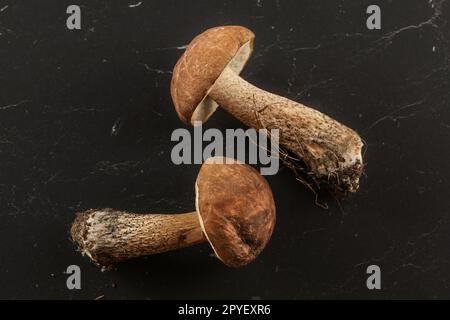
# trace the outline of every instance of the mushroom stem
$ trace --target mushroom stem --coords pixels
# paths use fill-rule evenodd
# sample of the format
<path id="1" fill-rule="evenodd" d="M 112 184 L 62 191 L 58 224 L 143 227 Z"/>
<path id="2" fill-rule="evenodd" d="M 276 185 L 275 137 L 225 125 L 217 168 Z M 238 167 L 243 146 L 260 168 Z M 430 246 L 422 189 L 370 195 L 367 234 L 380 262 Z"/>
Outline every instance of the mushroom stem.
<path id="1" fill-rule="evenodd" d="M 359 178 L 362 172 L 362 160 L 361 151 L 363 144 L 358 134 L 353 130 L 318 111 L 283 97 L 267 92 L 256 87 L 244 80 L 237 74 L 227 67 L 213 85 L 208 94 L 212 99 L 235 117 L 248 126 L 258 129 L 265 128 L 269 130 L 274 129 L 280 129 L 280 145 L 288 149 L 296 157 L 305 164 L 315 180 L 319 181 L 335 179 L 332 184 L 338 193 L 356 192 L 359 186 Z"/>
<path id="2" fill-rule="evenodd" d="M 89 210 L 78 214 L 71 228 L 71 234 L 73 241 L 77 243 L 80 251 L 90 257 L 93 262 L 100 266 L 107 267 L 123 260 L 136 257 L 160 253 L 186 247 L 206 241 L 201 228 L 198 217 L 196 212 L 181 214 L 140 214 L 130 213 L 109 209 L 102 209 L 98 210 Z"/>

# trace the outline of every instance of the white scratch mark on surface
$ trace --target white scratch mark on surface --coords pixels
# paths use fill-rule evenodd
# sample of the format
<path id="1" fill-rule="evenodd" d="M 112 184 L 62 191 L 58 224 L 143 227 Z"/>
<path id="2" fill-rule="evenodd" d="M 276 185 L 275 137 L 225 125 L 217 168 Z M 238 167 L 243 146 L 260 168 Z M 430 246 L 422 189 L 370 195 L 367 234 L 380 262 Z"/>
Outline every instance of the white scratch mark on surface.
<path id="1" fill-rule="evenodd" d="M 425 99 L 422 99 L 422 100 L 415 102 L 399 107 L 378 119 L 368 127 L 368 130 L 370 130 L 381 122 L 387 119 L 389 119 L 396 122 L 398 120 L 414 116 L 417 112 L 413 112 L 407 115 L 402 115 L 401 112 L 407 109 L 409 109 L 422 105 L 425 101 Z"/>
<path id="2" fill-rule="evenodd" d="M 183 45 L 181 46 L 165 47 L 155 48 L 156 51 L 171 50 L 184 50 L 189 46 L 187 45 Z"/>
<path id="3" fill-rule="evenodd" d="M 0 107 L 0 110 L 4 110 L 20 106 L 21 105 L 32 101 L 30 100 L 23 100 L 19 102 L 14 104 L 11 104 Z"/>
<path id="4" fill-rule="evenodd" d="M 309 50 L 316 50 L 321 48 L 321 44 L 317 44 L 316 46 L 306 47 L 300 47 L 291 49 L 290 52 L 306 51 Z"/>
<path id="5" fill-rule="evenodd" d="M 127 7 L 134 8 L 139 6 L 143 3 L 141 1 L 135 4 L 131 4 Z"/>
<path id="6" fill-rule="evenodd" d="M 172 74 L 172 71 L 168 71 L 155 68 L 152 68 L 147 65 L 148 64 L 142 63 L 140 64 L 145 67 L 146 70 L 157 73 L 158 74 Z"/>

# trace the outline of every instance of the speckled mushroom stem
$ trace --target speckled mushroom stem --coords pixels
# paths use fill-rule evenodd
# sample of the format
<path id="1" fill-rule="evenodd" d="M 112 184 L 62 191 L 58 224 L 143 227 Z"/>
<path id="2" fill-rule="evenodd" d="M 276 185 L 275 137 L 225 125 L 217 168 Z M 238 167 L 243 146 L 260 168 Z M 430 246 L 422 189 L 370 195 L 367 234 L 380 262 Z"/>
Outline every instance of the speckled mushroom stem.
<path id="1" fill-rule="evenodd" d="M 316 181 L 321 181 L 325 180 L 335 188 L 336 193 L 356 192 L 359 186 L 359 179 L 362 172 L 362 160 L 361 151 L 363 144 L 358 134 L 353 130 L 318 111 L 288 99 L 262 90 L 247 82 L 229 68 L 225 69 L 209 92 L 209 96 L 235 117 L 248 126 L 258 129 L 262 128 L 280 130 L 280 144 L 291 151 L 295 156 L 305 163 L 309 171 L 313 174 Z"/>
<path id="2" fill-rule="evenodd" d="M 71 228 L 71 234 L 73 241 L 77 243 L 79 250 L 84 254 L 88 255 L 95 264 L 102 267 L 108 267 L 118 262 L 135 257 L 160 253 L 186 247 L 206 241 L 200 225 L 198 216 L 196 212 L 181 214 L 137 214 L 124 212 L 111 209 L 88 210 L 78 214 Z"/>

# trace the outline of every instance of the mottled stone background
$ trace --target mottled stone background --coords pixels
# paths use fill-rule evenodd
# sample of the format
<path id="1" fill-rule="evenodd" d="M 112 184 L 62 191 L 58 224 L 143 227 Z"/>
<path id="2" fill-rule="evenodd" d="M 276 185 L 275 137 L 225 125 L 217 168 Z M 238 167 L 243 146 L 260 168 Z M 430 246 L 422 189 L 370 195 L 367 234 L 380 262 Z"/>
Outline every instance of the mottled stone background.
<path id="1" fill-rule="evenodd" d="M 429 0 L 363 1 L 298 0 L 152 1 L 109 1 L 8 1 L 0 0 L 0 298 L 150 298 L 450 298 L 450 1 Z M 238 23 L 253 30 L 257 37 L 254 55 L 242 75 L 258 86 L 315 107 L 357 130 L 367 143 L 365 158 L 367 165 L 360 192 L 340 204 L 330 198 L 328 211 L 316 205 L 314 195 L 302 186 L 286 168 L 269 178 L 278 208 L 277 226 L 271 242 L 257 261 L 242 270 L 228 269 L 212 256 L 212 250 L 206 244 L 179 251 L 130 261 L 119 265 L 116 271 L 103 273 L 75 251 L 67 233 L 76 211 L 105 206 L 141 212 L 182 212 L 194 209 L 194 182 L 199 166 L 174 166 L 170 160 L 170 133 L 182 125 L 176 115 L 169 94 L 171 71 L 182 52 L 180 48 L 207 27 Z M 82 31 L 69 31 L 66 27 L 66 9 L 69 4 L 80 4 L 82 9 Z M 369 291 L 366 287 L 366 267 L 371 264 L 380 265 L 382 272 L 382 291 Z M 382 12 L 382 30 L 370 31 L 366 28 L 366 7 L 371 4 L 380 5 Z M 65 270 L 72 263 L 82 268 L 82 290 L 67 291 Z M 221 109 L 205 127 L 236 128 L 242 126 Z"/>

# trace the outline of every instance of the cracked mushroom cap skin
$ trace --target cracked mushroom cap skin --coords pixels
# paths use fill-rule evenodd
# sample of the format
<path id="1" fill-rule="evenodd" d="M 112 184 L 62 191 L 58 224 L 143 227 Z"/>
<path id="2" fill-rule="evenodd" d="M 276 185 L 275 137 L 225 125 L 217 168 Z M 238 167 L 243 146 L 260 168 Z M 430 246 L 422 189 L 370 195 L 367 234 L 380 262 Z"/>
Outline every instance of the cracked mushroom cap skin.
<path id="1" fill-rule="evenodd" d="M 237 74 L 240 73 L 251 55 L 255 36 L 252 31 L 244 27 L 238 26 L 223 26 L 210 29 L 205 31 L 193 39 L 182 56 L 178 61 L 174 68 L 171 83 L 171 95 L 175 108 L 180 119 L 187 124 L 192 124 L 196 121 L 205 122 L 214 112 L 217 108 L 218 104 L 208 97 L 207 98 L 208 91 L 227 66 Z"/>
<path id="2" fill-rule="evenodd" d="M 201 168 L 196 183 L 196 206 L 202 228 L 217 257 L 225 264 L 230 267 L 241 267 L 253 261 L 262 251 L 268 242 L 272 234 L 276 219 L 276 212 L 274 200 L 270 187 L 267 182 L 256 170 L 249 166 L 230 159 L 225 163 L 223 157 L 215 157 L 207 160 Z"/>

